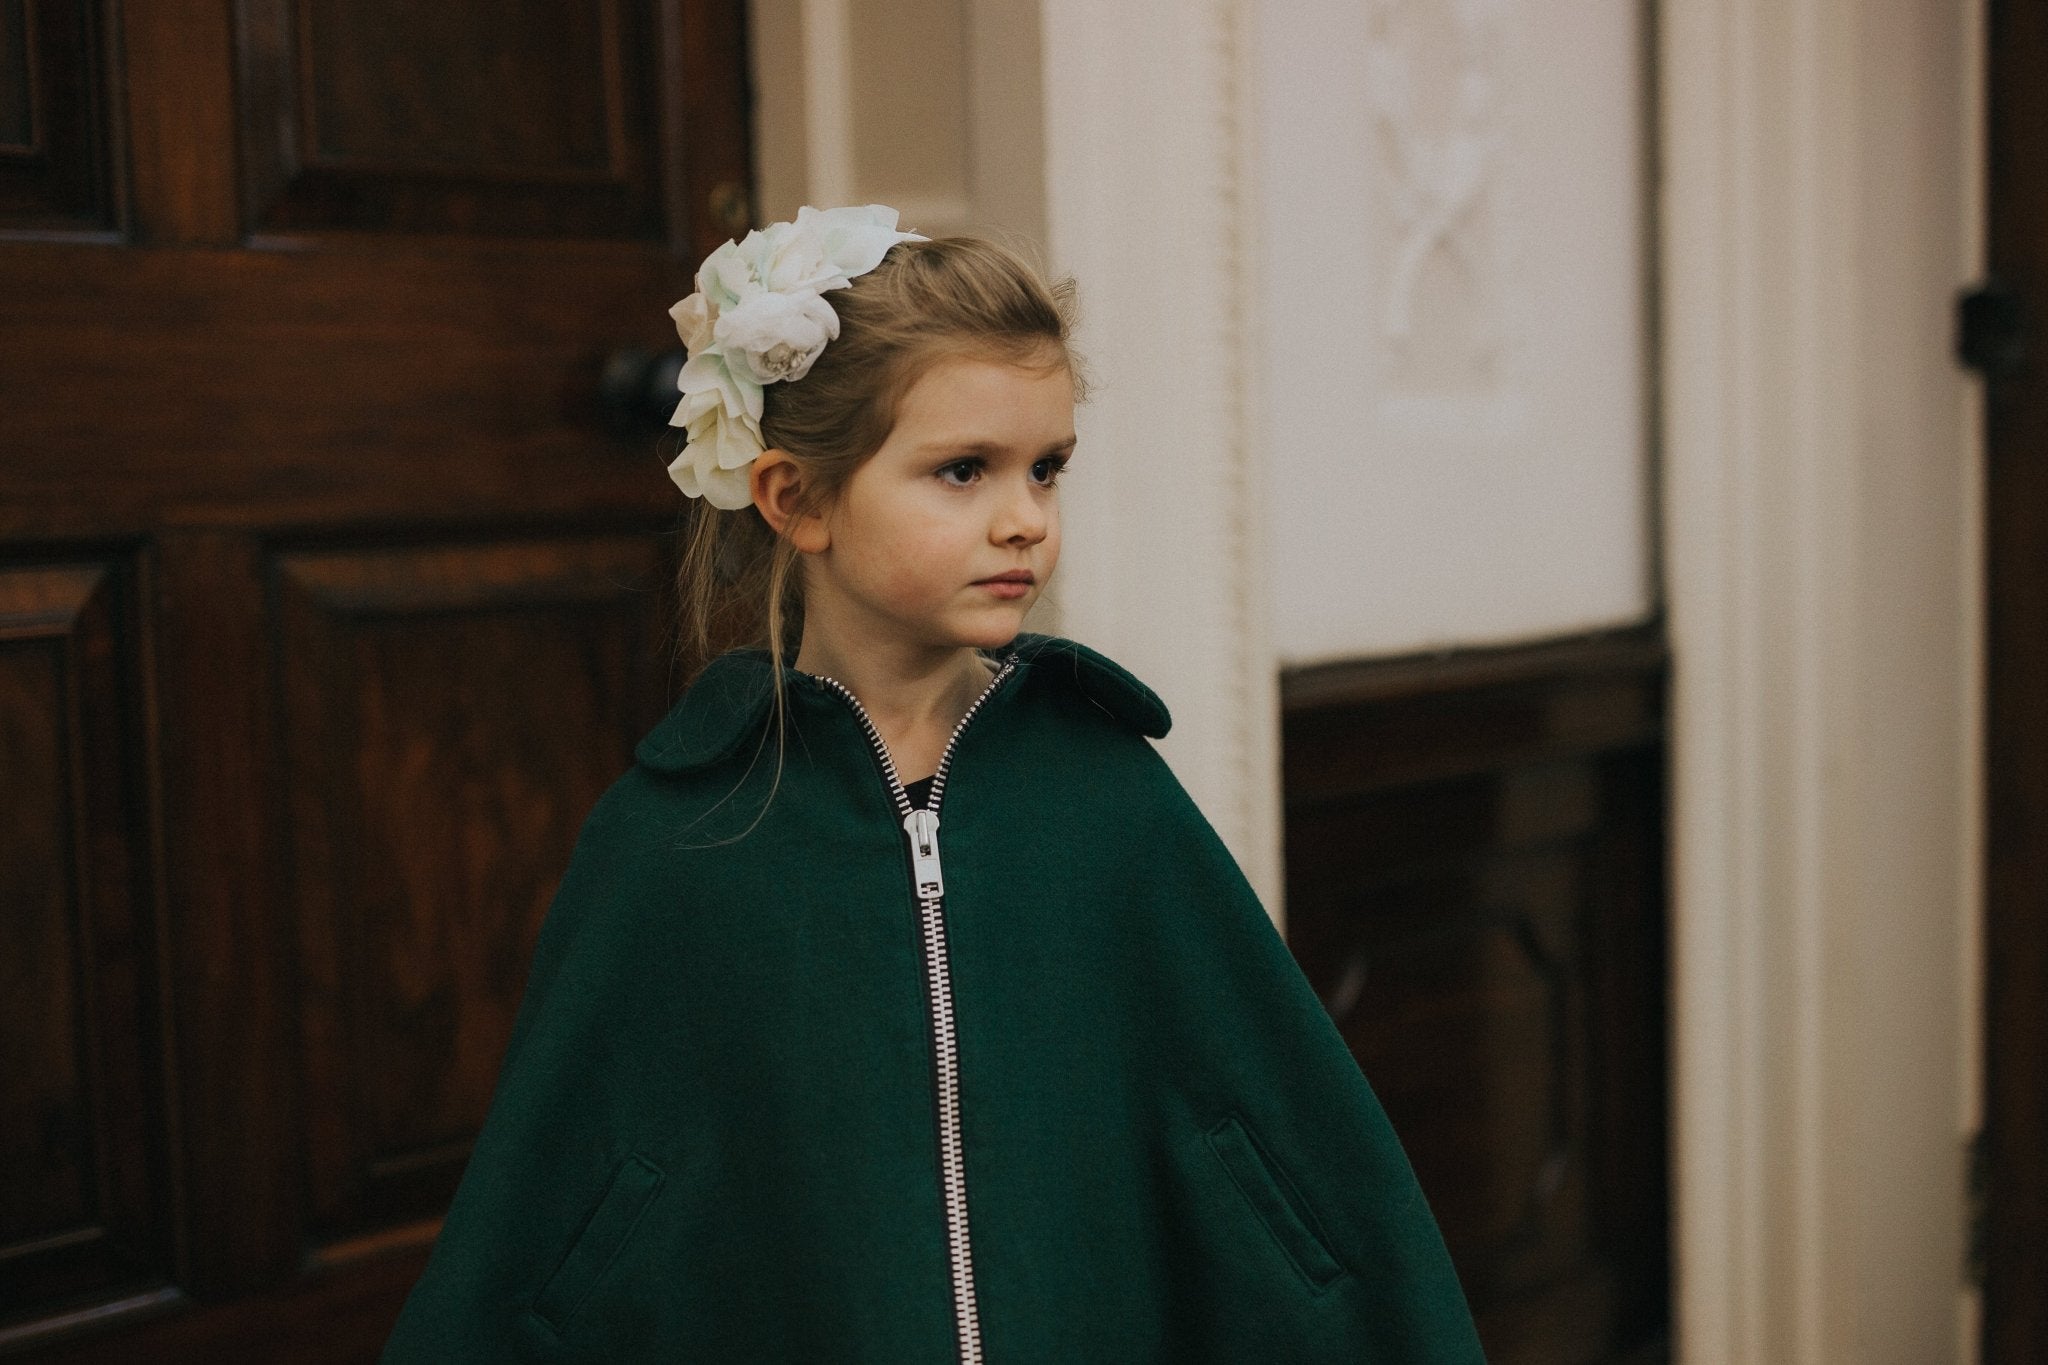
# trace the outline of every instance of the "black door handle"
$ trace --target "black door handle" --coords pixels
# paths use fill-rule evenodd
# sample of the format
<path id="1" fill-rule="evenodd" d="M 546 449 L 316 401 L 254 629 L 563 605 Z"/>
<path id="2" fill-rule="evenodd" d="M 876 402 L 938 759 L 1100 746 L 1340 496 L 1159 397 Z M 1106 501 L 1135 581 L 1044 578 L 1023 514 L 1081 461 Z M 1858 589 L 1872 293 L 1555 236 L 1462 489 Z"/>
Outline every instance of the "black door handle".
<path id="1" fill-rule="evenodd" d="M 645 435 L 668 425 L 681 398 L 675 383 L 687 357 L 683 349 L 656 351 L 635 347 L 616 349 L 605 358 L 599 382 L 599 400 L 607 425 L 622 435 Z"/>

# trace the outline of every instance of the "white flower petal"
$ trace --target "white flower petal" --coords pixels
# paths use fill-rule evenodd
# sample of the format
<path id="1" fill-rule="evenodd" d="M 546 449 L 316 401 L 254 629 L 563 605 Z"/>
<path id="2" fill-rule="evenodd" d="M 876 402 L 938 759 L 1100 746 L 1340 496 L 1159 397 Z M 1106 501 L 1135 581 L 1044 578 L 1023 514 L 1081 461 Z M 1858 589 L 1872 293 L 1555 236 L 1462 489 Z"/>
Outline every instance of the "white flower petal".
<path id="1" fill-rule="evenodd" d="M 697 403 L 695 394 L 684 402 L 684 409 L 697 408 L 688 414 L 685 448 L 668 466 L 670 477 L 686 496 L 708 496 L 716 506 L 731 508 L 751 502 L 750 492 L 742 497 L 750 482 L 750 468 L 761 452 L 763 443 L 757 424 L 745 417 L 730 418 L 712 394 L 709 402 Z"/>
<path id="2" fill-rule="evenodd" d="M 709 306 L 715 311 L 730 300 L 724 297 L 719 283 L 721 263 L 737 252 L 736 244 L 729 241 L 710 254 L 700 266 L 695 278 L 698 293 L 705 295 Z"/>
<path id="3" fill-rule="evenodd" d="M 737 373 L 720 347 L 714 346 L 686 361 L 678 376 L 678 387 L 685 395 L 708 391 L 717 393 L 726 411 L 735 416 L 745 415 L 758 422 L 763 412 L 761 385 L 749 375 Z"/>
<path id="4" fill-rule="evenodd" d="M 671 479 L 686 496 L 696 497 L 703 494 L 694 465 L 696 453 L 692 445 L 686 444 L 683 450 L 667 467 Z"/>
<path id="5" fill-rule="evenodd" d="M 686 425 L 711 410 L 722 408 L 722 399 L 717 389 L 711 389 L 685 394 L 677 410 L 678 420 L 671 424 Z"/>
<path id="6" fill-rule="evenodd" d="M 715 430 L 715 438 L 711 448 L 711 466 L 720 469 L 736 469 L 750 464 L 763 450 L 763 442 L 758 429 L 744 419 L 728 419 L 721 417 Z"/>
<path id="7" fill-rule="evenodd" d="M 698 290 L 706 295 L 709 306 L 714 313 L 731 306 L 747 295 L 761 289 L 749 263 L 736 243 L 728 242 L 711 254 L 700 268 L 697 277 Z"/>
<path id="8" fill-rule="evenodd" d="M 818 233 L 826 256 L 834 265 L 850 277 L 861 275 L 875 268 L 898 241 L 927 239 L 915 233 L 902 232 L 897 229 L 898 211 L 885 205 L 872 204 L 821 210 L 805 207 L 798 212 L 797 226 Z"/>
<path id="9" fill-rule="evenodd" d="M 687 351 L 693 355 L 701 351 L 711 344 L 716 319 L 705 294 L 698 291 L 677 302 L 669 311 Z"/>
<path id="10" fill-rule="evenodd" d="M 762 293 L 750 298 L 720 318 L 714 330 L 716 346 L 733 374 L 761 385 L 803 377 L 827 342 L 839 335 L 838 318 L 832 307 L 815 293 Z"/>
<path id="11" fill-rule="evenodd" d="M 767 285 L 769 272 L 767 266 L 782 250 L 794 232 L 793 223 L 779 222 L 751 230 L 738 246 L 737 257 L 747 265 L 755 280 Z"/>
<path id="12" fill-rule="evenodd" d="M 755 262 L 755 275 L 767 290 L 778 293 L 813 291 L 845 282 L 827 259 L 817 233 L 797 230 L 792 224 L 779 224 L 785 230 Z"/>
<path id="13" fill-rule="evenodd" d="M 717 469 L 707 472 L 703 479 L 704 495 L 713 506 L 726 510 L 736 510 L 752 505 L 751 471 L 747 469 L 732 470 Z"/>
<path id="14" fill-rule="evenodd" d="M 689 358 L 678 373 L 677 384 L 679 391 L 685 394 L 693 394 L 704 391 L 718 392 L 730 381 L 724 358 L 716 349 L 710 349 Z"/>

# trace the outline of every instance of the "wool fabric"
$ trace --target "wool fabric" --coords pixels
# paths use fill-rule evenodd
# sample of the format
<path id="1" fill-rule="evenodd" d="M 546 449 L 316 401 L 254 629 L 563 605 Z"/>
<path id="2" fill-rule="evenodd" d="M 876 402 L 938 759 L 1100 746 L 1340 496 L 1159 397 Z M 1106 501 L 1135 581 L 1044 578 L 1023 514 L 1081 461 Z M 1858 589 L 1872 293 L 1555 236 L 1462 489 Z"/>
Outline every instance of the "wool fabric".
<path id="1" fill-rule="evenodd" d="M 710 662 L 590 813 L 543 923 L 492 1103 L 430 1259 L 385 1347 L 385 1365 L 539 1362 L 954 1362 L 962 1357 L 961 1315 L 944 1204 L 933 997 L 904 824 L 873 741 L 846 698 L 820 679 L 785 666 L 786 725 L 777 730 L 768 651 L 745 647 Z M 1014 659 L 955 736 L 938 815 L 975 1338 L 987 1363 L 1481 1362 L 1477 1335 L 1437 1226 L 1372 1089 L 1236 863 L 1153 744 L 1172 724 L 1158 693 L 1102 654 L 1068 638 L 1025 632 L 994 656 Z"/>

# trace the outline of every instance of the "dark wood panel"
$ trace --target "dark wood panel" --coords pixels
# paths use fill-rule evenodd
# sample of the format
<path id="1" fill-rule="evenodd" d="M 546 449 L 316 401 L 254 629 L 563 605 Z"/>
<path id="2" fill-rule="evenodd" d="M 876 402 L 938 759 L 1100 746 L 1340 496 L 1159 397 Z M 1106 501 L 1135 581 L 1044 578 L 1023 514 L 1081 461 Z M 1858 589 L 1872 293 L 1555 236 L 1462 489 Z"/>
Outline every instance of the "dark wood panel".
<path id="1" fill-rule="evenodd" d="M 622 27 L 622 20 L 640 18 L 618 0 L 519 0 L 491 5 L 455 3 L 424 7 L 393 0 L 299 0 L 288 8 L 295 21 L 306 164 L 325 169 L 416 173 L 458 172 L 485 176 L 619 179 L 625 171 L 628 104 L 622 44 L 643 36 Z"/>
<path id="2" fill-rule="evenodd" d="M 36 76 L 31 51 L 26 0 L 0 0 L 0 156 L 13 157 L 34 152 L 38 140 L 38 123 L 34 107 Z"/>
<path id="3" fill-rule="evenodd" d="M 0 565 L 0 939 L 0 1159 L 0 1326 L 36 1307 L 169 1280 L 172 1272 L 158 992 L 144 756 L 140 752 L 137 685 L 145 669 L 138 652 L 131 567 L 122 561 Z"/>
<path id="4" fill-rule="evenodd" d="M 199 1306 L 174 1293 L 139 1296 L 68 1316 L 53 1317 L 12 1333 L 0 1328 L 0 1358 L 60 1365 L 372 1365 L 426 1259 L 425 1251 L 408 1247 L 390 1254 L 368 1255 L 345 1266 L 320 1266 L 290 1287 Z M 431 1242 L 431 1228 L 413 1241 Z"/>
<path id="5" fill-rule="evenodd" d="M 1982 1352 L 1987 1365 L 2032 1365 L 2048 1357 L 2048 339 L 2041 322 L 2048 317 L 2048 6 L 2012 0 L 1987 7 L 1989 268 L 2021 298 L 2031 328 L 2018 371 L 1992 380 L 1987 391 L 1986 751 L 1984 1175 L 1979 1249 L 1985 1270 Z"/>
<path id="6" fill-rule="evenodd" d="M 1668 1336 L 1662 870 L 1663 650 L 1655 633 L 1633 632 L 1532 647 L 1299 670 L 1283 679 L 1288 939 L 1402 1136 L 1464 1280 L 1492 1360 L 1502 1364 L 1654 1358 Z"/>
<path id="7" fill-rule="evenodd" d="M 1656 647 L 1631 633 L 1491 651 L 1411 656 L 1365 664 L 1334 664 L 1294 670 L 1285 679 L 1289 748 L 1289 799 L 1307 801 L 1355 790 L 1359 779 L 1353 755 L 1360 747 L 1371 749 L 1375 778 L 1382 786 L 1498 769 L 1505 765 L 1628 745 L 1661 735 L 1664 723 L 1657 697 L 1634 684 Z"/>
<path id="8" fill-rule="evenodd" d="M 241 0 L 239 54 L 246 218 L 254 230 L 367 229 L 484 235 L 657 238 L 665 236 L 656 111 L 662 47 L 654 39 L 660 19 L 650 0 L 520 0 L 512 5 L 460 0 L 424 5 L 395 0 Z M 730 80 L 735 72 L 709 65 L 694 77 Z"/>
<path id="9" fill-rule="evenodd" d="M 661 72 L 661 121 L 668 155 L 682 160 L 666 179 L 670 242 L 694 264 L 727 239 L 739 239 L 754 225 L 751 93 L 743 74 L 749 70 L 745 18 L 748 6 L 740 0 L 660 0 L 666 62 Z"/>
<path id="10" fill-rule="evenodd" d="M 0 409 L 8 413 L 8 458 L 0 464 L 0 538 L 138 534 L 164 524 L 265 527 L 423 519 L 484 522 L 506 517 L 652 516 L 676 503 L 655 438 L 612 435 L 597 406 L 602 359 L 615 344 L 662 345 L 675 334 L 664 309 L 687 285 L 687 266 L 642 248 L 559 243 L 544 254 L 500 244 L 454 255 L 420 244 L 371 252 L 231 252 L 86 248 L 33 244 L 0 251 Z"/>
<path id="11" fill-rule="evenodd" d="M 96 0 L 0 0 L 0 229 L 108 229 L 119 225 L 119 203 L 114 131 L 107 71 L 107 20 Z"/>
<path id="12" fill-rule="evenodd" d="M 654 537 L 583 539 L 289 554 L 277 564 L 291 838 L 306 1103 L 309 1230 L 317 1241 L 360 1236 L 438 1216 L 454 1187 L 485 1112 L 519 1000 L 534 936 L 589 807 L 629 763 L 632 744 L 658 718 L 665 693 L 658 658 L 666 559 Z"/>

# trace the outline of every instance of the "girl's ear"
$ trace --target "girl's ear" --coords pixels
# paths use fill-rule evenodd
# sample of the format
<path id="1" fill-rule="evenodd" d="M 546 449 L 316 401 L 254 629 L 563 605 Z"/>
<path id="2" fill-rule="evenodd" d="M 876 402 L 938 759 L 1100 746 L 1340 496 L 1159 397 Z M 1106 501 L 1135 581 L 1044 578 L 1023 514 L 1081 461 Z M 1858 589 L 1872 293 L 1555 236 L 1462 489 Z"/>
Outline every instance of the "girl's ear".
<path id="1" fill-rule="evenodd" d="M 767 448 L 757 457 L 750 474 L 750 487 L 755 507 L 774 533 L 789 539 L 799 551 L 816 554 L 830 545 L 824 518 L 818 515 L 798 516 L 795 510 L 803 492 L 800 468 L 789 454 L 777 448 Z"/>

